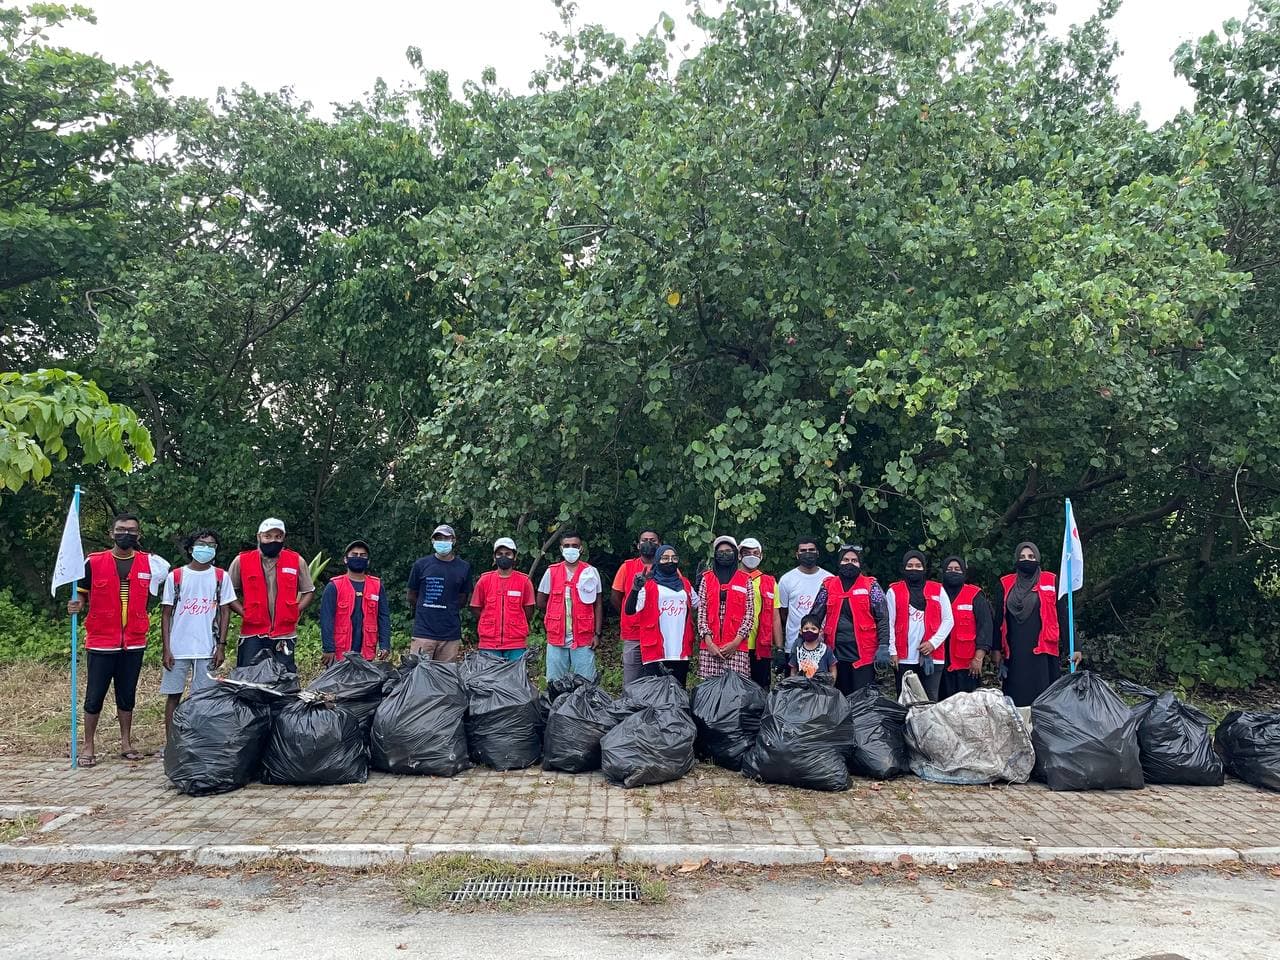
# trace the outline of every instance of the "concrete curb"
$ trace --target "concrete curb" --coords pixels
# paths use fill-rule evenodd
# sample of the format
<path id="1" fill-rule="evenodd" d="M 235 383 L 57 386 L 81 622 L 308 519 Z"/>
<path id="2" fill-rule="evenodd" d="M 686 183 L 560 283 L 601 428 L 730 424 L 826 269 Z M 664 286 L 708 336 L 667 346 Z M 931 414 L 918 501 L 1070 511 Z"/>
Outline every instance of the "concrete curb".
<path id="1" fill-rule="evenodd" d="M 1257 847 L 1255 848 L 1247 848 L 1240 851 L 1241 859 L 1246 863 L 1257 865 L 1275 865 L 1280 864 L 1280 847 Z"/>
<path id="2" fill-rule="evenodd" d="M 1239 862 L 1242 858 L 1241 852 L 1230 848 L 1154 848 L 1098 847 L 1038 847 L 1034 849 L 1035 860 L 1042 863 L 1053 862 L 1072 865 L 1089 864 L 1140 864 L 1170 866 L 1205 866 L 1231 862 Z"/>
<path id="3" fill-rule="evenodd" d="M 1030 864 L 1034 862 L 1032 850 L 1008 846 L 979 846 L 854 845 L 827 848 L 826 854 L 831 860 L 847 863 L 866 863 L 877 864 L 903 862 L 927 866 L 942 866 L 979 863 Z"/>

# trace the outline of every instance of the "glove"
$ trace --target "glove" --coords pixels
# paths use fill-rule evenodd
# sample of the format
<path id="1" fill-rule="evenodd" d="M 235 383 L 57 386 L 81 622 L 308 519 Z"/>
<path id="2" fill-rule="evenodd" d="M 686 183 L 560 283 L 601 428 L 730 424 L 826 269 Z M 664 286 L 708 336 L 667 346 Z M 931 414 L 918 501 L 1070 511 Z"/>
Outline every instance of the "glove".
<path id="1" fill-rule="evenodd" d="M 775 648 L 772 656 L 774 673 L 785 674 L 787 667 L 787 658 L 785 650 L 781 648 Z"/>
<path id="2" fill-rule="evenodd" d="M 935 663 L 931 656 L 923 656 L 920 660 L 921 671 L 924 676 L 930 676 L 933 674 L 935 667 Z"/>
<path id="3" fill-rule="evenodd" d="M 887 646 L 878 648 L 874 661 L 874 666 L 878 668 L 891 666 L 890 653 Z"/>

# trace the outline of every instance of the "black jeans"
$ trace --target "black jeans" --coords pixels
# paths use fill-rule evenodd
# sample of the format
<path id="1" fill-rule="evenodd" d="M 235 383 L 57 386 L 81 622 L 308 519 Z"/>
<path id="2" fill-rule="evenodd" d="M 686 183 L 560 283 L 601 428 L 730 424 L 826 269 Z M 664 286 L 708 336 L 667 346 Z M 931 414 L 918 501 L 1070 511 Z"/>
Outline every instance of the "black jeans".
<path id="1" fill-rule="evenodd" d="M 88 651 L 86 687 L 84 710 L 86 714 L 100 714 L 109 688 L 113 685 L 117 711 L 130 712 L 135 708 L 137 686 L 143 662 L 143 649 L 108 652 Z"/>
<path id="2" fill-rule="evenodd" d="M 866 686 L 874 686 L 876 682 L 875 664 L 870 664 L 857 669 L 852 662 L 837 661 L 836 686 L 842 694 L 848 695 Z"/>
<path id="3" fill-rule="evenodd" d="M 668 672 L 675 677 L 682 687 L 687 686 L 687 680 L 689 669 L 689 660 L 665 660 L 651 662 L 644 665 L 643 674 L 647 676 L 660 676 Z"/>
<path id="4" fill-rule="evenodd" d="M 750 667 L 751 679 L 764 690 L 770 690 L 772 669 L 772 657 L 761 658 L 753 651 L 750 655 Z"/>
<path id="5" fill-rule="evenodd" d="M 267 637 L 241 636 L 237 650 L 236 667 L 250 666 L 262 650 L 270 651 L 275 659 L 290 672 L 296 673 L 297 669 L 295 656 L 296 638 L 290 638 L 283 641 Z M 287 654 L 277 647 L 281 645 L 288 650 Z"/>

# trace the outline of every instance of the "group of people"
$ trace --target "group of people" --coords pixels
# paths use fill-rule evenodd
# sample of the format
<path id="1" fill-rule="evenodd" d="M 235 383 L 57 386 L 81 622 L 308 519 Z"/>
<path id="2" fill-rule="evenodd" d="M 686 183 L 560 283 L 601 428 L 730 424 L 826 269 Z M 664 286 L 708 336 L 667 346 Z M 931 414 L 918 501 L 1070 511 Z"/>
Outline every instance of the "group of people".
<path id="1" fill-rule="evenodd" d="M 757 538 L 716 537 L 710 566 L 693 582 L 682 572 L 679 551 L 655 530 L 645 529 L 612 580 L 610 600 L 620 619 L 624 684 L 647 674 L 672 674 L 685 685 L 696 646 L 699 676 L 709 679 L 734 670 L 767 690 L 776 674 L 824 677 L 846 694 L 877 682 L 877 667 L 893 668 L 899 687 L 906 672 L 916 673 L 933 701 L 979 687 L 988 659 L 1015 705 L 1027 706 L 1060 675 L 1060 612 L 1055 574 L 1041 569 L 1039 551 L 1033 543 L 1020 543 L 996 608 L 969 578 L 963 557 L 946 557 L 939 580 L 929 579 L 928 558 L 917 549 L 905 552 L 899 578 L 884 588 L 864 567 L 862 548 L 842 545 L 835 555 L 836 573 L 821 568 L 819 542 L 805 537 L 796 542 L 796 566 L 777 579 L 761 570 L 765 553 Z M 110 549 L 91 554 L 69 613 L 83 613 L 88 657 L 82 766 L 95 765 L 97 724 L 109 689 L 114 688 L 124 759 L 142 759 L 131 740 L 131 721 L 153 607 L 160 604 L 166 729 L 188 684 L 194 692 L 212 683 L 211 674 L 225 662 L 231 613 L 241 617 L 236 664 L 251 664 L 264 650 L 296 672 L 297 625 L 317 589 L 303 557 L 287 547 L 284 521 L 267 517 L 258 527 L 256 548 L 240 552 L 224 570 L 214 564 L 221 542 L 214 530 L 196 530 L 184 540 L 189 562 L 177 568 L 141 549 L 142 531 L 138 517 L 123 513 L 113 520 Z M 474 611 L 479 650 L 513 661 L 526 656 L 535 610 L 543 614 L 548 682 L 572 672 L 593 680 L 605 616 L 604 587 L 599 571 L 584 559 L 585 543 L 577 531 L 563 530 L 558 537 L 560 559 L 545 568 L 537 587 L 516 567 L 518 548 L 509 536 L 493 542 L 493 565 L 473 580 L 471 565 L 457 554 L 456 530 L 442 523 L 432 531 L 432 552 L 414 563 L 408 579 L 406 599 L 414 615 L 410 653 L 451 663 L 461 658 L 462 610 Z M 323 661 L 327 666 L 353 652 L 369 660 L 391 656 L 390 604 L 380 578 L 370 573 L 371 546 L 358 538 L 343 553 L 344 572 L 325 583 L 318 606 Z"/>

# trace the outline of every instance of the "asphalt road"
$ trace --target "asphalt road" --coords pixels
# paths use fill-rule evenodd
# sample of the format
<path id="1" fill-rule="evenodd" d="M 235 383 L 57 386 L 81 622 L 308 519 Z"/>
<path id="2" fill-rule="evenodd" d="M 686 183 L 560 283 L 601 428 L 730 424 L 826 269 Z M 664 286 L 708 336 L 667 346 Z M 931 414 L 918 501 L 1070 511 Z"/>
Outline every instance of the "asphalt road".
<path id="1" fill-rule="evenodd" d="M 1147 882 L 1049 884 L 1038 878 L 1008 878 L 999 888 L 982 879 L 956 884 L 925 876 L 915 884 L 843 883 L 802 877 L 731 885 L 714 879 L 676 884 L 667 902 L 655 905 L 492 907 L 472 912 L 410 909 L 385 879 L 310 881 L 283 886 L 268 880 L 186 876 L 141 884 L 125 879 L 52 884 L 0 876 L 0 958 L 19 960 L 198 958 L 204 960 L 433 957 L 622 960 L 634 958 L 839 958 L 1058 960 L 1162 958 L 1274 960 L 1280 953 L 1280 879 L 1268 876 L 1232 877 L 1210 873 L 1184 873 Z"/>

